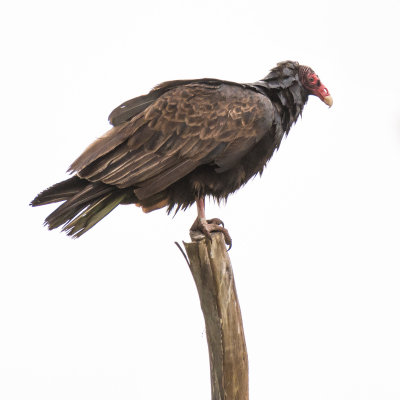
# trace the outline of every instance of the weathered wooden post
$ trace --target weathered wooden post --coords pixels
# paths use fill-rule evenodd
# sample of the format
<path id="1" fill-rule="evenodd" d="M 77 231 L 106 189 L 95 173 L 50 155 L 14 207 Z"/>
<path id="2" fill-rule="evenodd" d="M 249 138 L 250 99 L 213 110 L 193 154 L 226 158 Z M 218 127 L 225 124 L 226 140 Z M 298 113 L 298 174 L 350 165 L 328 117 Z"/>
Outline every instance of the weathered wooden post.
<path id="1" fill-rule="evenodd" d="M 209 353 L 211 380 L 212 400 L 248 400 L 248 360 L 240 308 L 237 296 L 232 268 L 222 233 L 212 233 L 212 243 L 203 237 L 190 243 L 184 243 L 189 260 L 190 269 L 196 284 L 205 321 Z"/>

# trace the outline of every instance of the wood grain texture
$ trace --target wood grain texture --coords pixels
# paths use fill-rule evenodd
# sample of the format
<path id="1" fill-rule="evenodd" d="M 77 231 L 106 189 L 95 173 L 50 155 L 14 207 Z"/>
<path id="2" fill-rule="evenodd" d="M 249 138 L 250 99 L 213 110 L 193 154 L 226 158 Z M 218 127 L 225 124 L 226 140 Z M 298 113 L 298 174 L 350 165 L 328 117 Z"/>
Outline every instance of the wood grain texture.
<path id="1" fill-rule="evenodd" d="M 209 352 L 212 394 L 212 400 L 248 400 L 249 396 L 248 389 L 248 359 L 240 307 L 236 291 L 232 267 L 225 245 L 224 236 L 220 233 L 213 233 L 211 242 L 205 239 L 189 243 L 184 243 L 190 263 L 190 269 L 196 284 L 205 321 Z"/>

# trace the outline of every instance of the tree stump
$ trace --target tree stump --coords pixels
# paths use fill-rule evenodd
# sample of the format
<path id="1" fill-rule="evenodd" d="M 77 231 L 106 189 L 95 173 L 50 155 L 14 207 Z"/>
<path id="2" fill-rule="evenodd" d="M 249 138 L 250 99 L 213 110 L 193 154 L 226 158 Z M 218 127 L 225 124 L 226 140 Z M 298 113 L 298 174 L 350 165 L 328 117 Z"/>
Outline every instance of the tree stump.
<path id="1" fill-rule="evenodd" d="M 199 295 L 201 307 L 204 316 L 209 353 L 211 381 L 212 400 L 248 400 L 248 360 L 240 308 L 237 296 L 232 268 L 225 244 L 224 237 L 221 233 L 213 233 L 211 242 L 204 238 L 184 244 L 190 262 L 189 264 Z"/>

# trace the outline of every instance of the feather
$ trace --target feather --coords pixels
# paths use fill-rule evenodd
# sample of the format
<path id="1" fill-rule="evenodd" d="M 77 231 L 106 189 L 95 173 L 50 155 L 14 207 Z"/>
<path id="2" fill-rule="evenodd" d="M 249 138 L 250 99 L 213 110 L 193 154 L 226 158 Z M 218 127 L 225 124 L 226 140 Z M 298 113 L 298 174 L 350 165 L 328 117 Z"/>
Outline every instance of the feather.
<path id="1" fill-rule="evenodd" d="M 90 229 L 120 204 L 124 197 L 124 193 L 112 193 L 104 197 L 103 197 L 85 210 L 70 222 L 64 226 L 62 230 L 66 232 L 69 236 L 73 236 L 75 238 L 79 237 Z"/>
<path id="2" fill-rule="evenodd" d="M 66 200 L 80 192 L 86 185 L 86 182 L 83 181 L 76 176 L 58 183 L 41 192 L 31 201 L 30 206 L 36 206 L 43 205 Z"/>
<path id="3" fill-rule="evenodd" d="M 163 172 L 151 179 L 147 180 L 142 183 L 138 184 L 138 189 L 135 189 L 134 191 L 139 200 L 147 198 L 162 191 L 168 187 L 168 186 L 177 181 L 195 169 L 197 165 L 191 160 L 186 160 L 178 165 Z"/>
<path id="4" fill-rule="evenodd" d="M 146 109 L 149 105 L 153 103 L 156 98 L 158 97 L 157 92 L 150 92 L 149 94 L 137 97 L 123 103 L 111 112 L 108 118 L 109 122 L 113 125 L 116 126 L 128 121 L 138 114 Z"/>
<path id="5" fill-rule="evenodd" d="M 125 141 L 144 124 L 143 118 L 139 115 L 134 119 L 111 129 L 93 143 L 83 152 L 81 156 L 72 163 L 67 172 L 71 173 L 80 171 L 94 161 L 113 150 L 119 145 Z"/>

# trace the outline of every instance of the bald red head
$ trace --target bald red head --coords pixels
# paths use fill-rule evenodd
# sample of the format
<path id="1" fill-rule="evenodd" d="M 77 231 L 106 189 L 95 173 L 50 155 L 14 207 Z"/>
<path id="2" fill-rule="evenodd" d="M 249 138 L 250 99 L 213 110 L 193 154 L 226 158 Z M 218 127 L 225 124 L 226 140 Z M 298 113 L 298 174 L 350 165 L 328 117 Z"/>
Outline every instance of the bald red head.
<path id="1" fill-rule="evenodd" d="M 330 107 L 332 106 L 333 100 L 328 90 L 321 82 L 318 76 L 310 67 L 304 66 L 299 66 L 299 75 L 300 81 L 304 88 L 308 90 L 310 94 L 314 95 L 318 97 Z"/>

